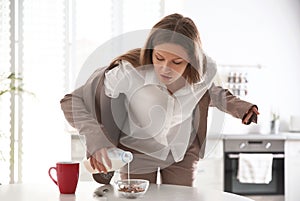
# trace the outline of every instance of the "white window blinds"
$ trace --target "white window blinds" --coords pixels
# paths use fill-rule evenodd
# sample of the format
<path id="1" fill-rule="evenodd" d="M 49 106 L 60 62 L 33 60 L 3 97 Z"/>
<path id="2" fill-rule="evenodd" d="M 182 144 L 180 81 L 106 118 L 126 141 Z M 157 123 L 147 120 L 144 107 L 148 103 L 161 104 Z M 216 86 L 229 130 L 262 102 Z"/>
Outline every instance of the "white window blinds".
<path id="1" fill-rule="evenodd" d="M 69 35 L 69 1 L 65 0 L 43 0 L 39 1 L 33 0 L 24 0 L 22 5 L 23 13 L 23 22 L 20 28 L 22 35 L 22 64 L 24 80 L 24 87 L 35 95 L 23 95 L 22 137 L 23 142 L 22 179 L 24 183 L 46 181 L 49 179 L 47 172 L 49 168 L 54 165 L 57 161 L 70 159 L 70 136 L 64 133 L 64 118 L 60 107 L 59 100 L 64 96 L 65 92 L 69 62 L 69 50 L 70 46 Z"/>
<path id="2" fill-rule="evenodd" d="M 11 9 L 10 7 L 11 5 L 9 0 L 0 0 L 0 91 L 5 91 L 10 83 L 5 79 L 9 74 L 11 70 L 11 47 L 12 43 L 11 38 L 12 37 L 11 32 Z M 10 168 L 9 170 L 10 164 L 10 136 L 11 102 L 11 97 L 10 93 L 5 93 L 2 95 L 0 95 L 0 171 L 1 169 L 0 178 L 0 183 L 4 184 L 9 182 L 10 178 Z"/>
<path id="3" fill-rule="evenodd" d="M 0 133 L 1 131 L 0 150 L 0 162 L 1 168 L 0 183 L 22 183 L 47 181 L 48 177 L 47 172 L 49 167 L 53 165 L 58 160 L 70 160 L 70 136 L 64 133 L 65 124 L 63 115 L 60 109 L 59 101 L 65 93 L 68 79 L 70 46 L 69 28 L 70 2 L 67 0 L 43 0 L 39 1 L 31 0 L 0 0 L 0 68 L 1 72 L 14 72 L 23 77 L 24 88 L 31 93 L 23 93 L 19 95 L 10 94 L 0 97 Z"/>
<path id="4" fill-rule="evenodd" d="M 163 0 L 147 0 L 143 1 L 131 0 L 111 0 L 105 1 L 91 0 L 87 1 L 79 0 L 0 0 L 0 73 L 14 71 L 23 77 L 23 87 L 31 93 L 24 93 L 15 96 L 9 93 L 0 97 L 0 166 L 1 170 L 0 183 L 28 183 L 47 182 L 49 178 L 47 172 L 49 167 L 62 160 L 71 160 L 71 137 L 66 128 L 66 122 L 60 107 L 59 101 L 65 94 L 74 90 L 77 75 L 80 71 L 83 64 L 90 54 L 98 47 L 113 37 L 129 31 L 144 29 L 150 29 L 163 15 Z"/>

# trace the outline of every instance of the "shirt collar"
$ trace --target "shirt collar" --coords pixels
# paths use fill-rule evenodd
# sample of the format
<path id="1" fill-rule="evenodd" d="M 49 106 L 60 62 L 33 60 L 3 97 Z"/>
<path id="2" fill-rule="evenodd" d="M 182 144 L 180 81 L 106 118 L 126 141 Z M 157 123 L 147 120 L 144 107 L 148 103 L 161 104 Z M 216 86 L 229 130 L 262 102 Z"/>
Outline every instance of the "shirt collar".
<path id="1" fill-rule="evenodd" d="M 159 80 L 156 75 L 154 70 L 152 69 L 154 68 L 149 68 L 146 70 L 145 77 L 145 82 L 144 86 L 145 85 L 153 84 L 161 86 L 165 88 L 167 87 L 162 83 Z"/>
<path id="2" fill-rule="evenodd" d="M 144 85 L 156 85 L 165 90 L 167 90 L 167 89 L 166 85 L 159 81 L 159 80 L 156 75 L 154 70 L 151 68 L 150 68 L 146 70 L 145 77 L 145 81 Z M 193 85 L 188 85 L 176 91 L 173 95 L 178 96 L 182 96 L 188 94 L 193 93 Z"/>

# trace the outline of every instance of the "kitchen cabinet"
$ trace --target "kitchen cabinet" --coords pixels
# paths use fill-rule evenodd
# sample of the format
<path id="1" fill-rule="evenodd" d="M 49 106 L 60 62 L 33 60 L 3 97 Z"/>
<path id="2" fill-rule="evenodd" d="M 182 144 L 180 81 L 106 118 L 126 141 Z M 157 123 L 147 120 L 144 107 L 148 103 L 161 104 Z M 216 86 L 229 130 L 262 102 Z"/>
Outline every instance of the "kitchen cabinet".
<path id="1" fill-rule="evenodd" d="M 205 155 L 204 159 L 200 159 L 198 166 L 196 178 L 194 182 L 193 186 L 199 188 L 199 189 L 204 188 L 209 188 L 218 190 L 223 191 L 223 180 L 224 176 L 223 165 L 223 140 L 221 139 L 208 139 L 207 142 L 205 151 Z"/>
<path id="2" fill-rule="evenodd" d="M 299 186 L 300 176 L 300 170 L 299 172 L 300 166 L 300 139 L 287 139 L 285 143 L 285 201 L 292 201 L 299 200 L 300 196 Z"/>

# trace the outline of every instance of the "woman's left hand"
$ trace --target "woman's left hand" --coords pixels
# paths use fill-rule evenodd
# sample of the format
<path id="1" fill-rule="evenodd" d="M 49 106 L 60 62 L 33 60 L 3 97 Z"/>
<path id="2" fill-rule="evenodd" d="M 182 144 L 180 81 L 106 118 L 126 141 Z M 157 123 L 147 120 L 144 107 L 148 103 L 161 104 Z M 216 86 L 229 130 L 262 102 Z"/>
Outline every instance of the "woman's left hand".
<path id="1" fill-rule="evenodd" d="M 259 115 L 258 108 L 256 106 L 252 106 L 244 118 L 243 117 L 242 123 L 245 124 L 250 124 L 254 116 L 255 115 Z"/>

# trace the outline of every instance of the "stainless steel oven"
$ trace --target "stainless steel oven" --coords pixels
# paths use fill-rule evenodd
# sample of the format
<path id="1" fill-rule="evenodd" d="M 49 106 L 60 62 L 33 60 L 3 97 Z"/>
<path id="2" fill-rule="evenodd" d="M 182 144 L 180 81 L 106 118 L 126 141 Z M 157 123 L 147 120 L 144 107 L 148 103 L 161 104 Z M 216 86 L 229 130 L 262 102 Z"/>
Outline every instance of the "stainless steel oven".
<path id="1" fill-rule="evenodd" d="M 284 195 L 284 140 L 278 140 L 280 139 L 272 140 L 252 140 L 229 139 L 224 139 L 224 151 L 225 155 L 224 160 L 224 191 L 238 194 L 243 195 Z M 264 153 L 269 153 L 273 154 L 272 173 L 272 179 L 270 183 L 266 184 L 240 183 L 237 177 L 239 158 L 239 153 L 253 153 L 257 154 Z"/>

